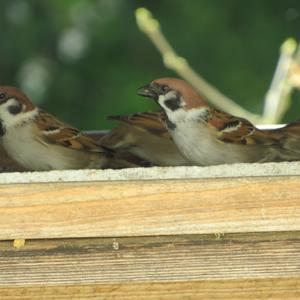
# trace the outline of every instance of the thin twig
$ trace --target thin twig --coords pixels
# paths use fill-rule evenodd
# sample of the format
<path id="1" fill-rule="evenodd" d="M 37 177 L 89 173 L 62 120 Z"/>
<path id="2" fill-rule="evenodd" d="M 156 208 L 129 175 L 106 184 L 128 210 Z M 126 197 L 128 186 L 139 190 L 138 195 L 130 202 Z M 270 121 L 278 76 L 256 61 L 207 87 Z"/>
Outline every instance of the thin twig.
<path id="1" fill-rule="evenodd" d="M 210 102 L 217 107 L 234 115 L 245 117 L 255 123 L 265 123 L 263 119 L 258 115 L 252 113 L 237 104 L 231 99 L 221 93 L 221 92 L 206 81 L 190 67 L 186 59 L 177 55 L 173 48 L 163 35 L 160 29 L 158 21 L 154 19 L 149 11 L 144 8 L 138 8 L 136 11 L 136 17 L 137 23 L 141 31 L 145 33 L 157 48 L 163 57 L 163 61 L 166 67 L 173 70 L 190 83 Z"/>
<path id="2" fill-rule="evenodd" d="M 298 47 L 296 53 L 294 57 L 294 61 L 292 62 L 289 75 L 291 83 L 295 88 L 300 89 L 300 44 L 299 42 Z"/>
<path id="3" fill-rule="evenodd" d="M 263 119 L 270 123 L 276 123 L 280 121 L 288 109 L 290 105 L 290 96 L 293 89 L 293 86 L 290 80 L 289 75 L 290 70 L 297 47 L 297 42 L 293 39 L 289 38 L 282 44 L 281 48 L 280 55 L 274 75 L 271 84 L 270 88 L 266 95 L 263 115 Z"/>
<path id="4" fill-rule="evenodd" d="M 295 62 L 294 62 L 291 67 L 290 74 L 290 79 L 291 83 L 295 88 L 300 89 L 300 66 Z"/>

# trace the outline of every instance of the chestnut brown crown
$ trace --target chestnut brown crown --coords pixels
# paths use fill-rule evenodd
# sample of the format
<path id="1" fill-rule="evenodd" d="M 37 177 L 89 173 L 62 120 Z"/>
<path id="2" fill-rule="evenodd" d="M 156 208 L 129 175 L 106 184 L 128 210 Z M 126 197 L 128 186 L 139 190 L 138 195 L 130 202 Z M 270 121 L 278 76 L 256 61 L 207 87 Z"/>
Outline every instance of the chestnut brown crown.
<path id="1" fill-rule="evenodd" d="M 139 95 L 151 98 L 157 101 L 160 95 L 165 95 L 171 91 L 177 92 L 178 97 L 183 99 L 185 108 L 196 108 L 204 106 L 207 106 L 207 104 L 203 97 L 188 83 L 186 81 L 176 78 L 161 78 L 152 81 L 151 83 L 139 89 L 138 93 Z"/>
<path id="2" fill-rule="evenodd" d="M 24 112 L 29 111 L 35 109 L 35 106 L 26 95 L 24 92 L 19 89 L 15 87 L 9 86 L 0 86 L 0 106 L 8 101 L 9 99 L 13 99 L 17 100 L 20 104 L 22 104 L 24 108 Z"/>

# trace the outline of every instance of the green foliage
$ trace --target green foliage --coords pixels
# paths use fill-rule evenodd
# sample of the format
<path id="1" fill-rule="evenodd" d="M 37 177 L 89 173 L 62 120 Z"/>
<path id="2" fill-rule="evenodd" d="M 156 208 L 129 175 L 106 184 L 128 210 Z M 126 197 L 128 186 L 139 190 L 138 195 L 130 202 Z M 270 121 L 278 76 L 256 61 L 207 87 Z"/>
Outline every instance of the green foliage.
<path id="1" fill-rule="evenodd" d="M 1 0 L 0 37 L 0 83 L 19 86 L 25 90 L 37 104 L 63 119 L 83 129 L 96 129 L 107 128 L 114 125 L 105 120 L 106 115 L 130 113 L 156 109 L 151 103 L 136 96 L 136 89 L 153 78 L 165 76 L 175 76 L 172 72 L 165 69 L 157 51 L 144 35 L 140 33 L 135 23 L 134 12 L 137 7 L 144 6 L 151 10 L 153 14 L 161 23 L 162 29 L 179 54 L 187 58 L 192 66 L 210 82 L 251 111 L 259 113 L 277 61 L 279 48 L 284 39 L 291 36 L 300 41 L 300 2 L 296 0 L 277 1 L 273 0 L 254 0 L 250 1 L 230 0 L 164 0 L 158 1 L 106 0 Z M 299 118 L 300 112 L 298 100 L 295 100 L 285 121 Z M 295 99 L 300 97 L 295 93 Z"/>

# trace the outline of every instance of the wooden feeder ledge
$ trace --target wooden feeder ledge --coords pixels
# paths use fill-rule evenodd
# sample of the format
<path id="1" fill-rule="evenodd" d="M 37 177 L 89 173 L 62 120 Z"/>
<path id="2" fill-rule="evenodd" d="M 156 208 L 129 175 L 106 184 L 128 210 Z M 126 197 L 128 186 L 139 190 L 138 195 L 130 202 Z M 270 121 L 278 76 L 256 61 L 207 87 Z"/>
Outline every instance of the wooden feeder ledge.
<path id="1" fill-rule="evenodd" d="M 0 179 L 0 299 L 134 299 L 300 299 L 300 162 L 285 163 L 243 164 L 204 167 L 146 168 L 115 170 L 87 170 L 20 173 L 1 173 Z"/>

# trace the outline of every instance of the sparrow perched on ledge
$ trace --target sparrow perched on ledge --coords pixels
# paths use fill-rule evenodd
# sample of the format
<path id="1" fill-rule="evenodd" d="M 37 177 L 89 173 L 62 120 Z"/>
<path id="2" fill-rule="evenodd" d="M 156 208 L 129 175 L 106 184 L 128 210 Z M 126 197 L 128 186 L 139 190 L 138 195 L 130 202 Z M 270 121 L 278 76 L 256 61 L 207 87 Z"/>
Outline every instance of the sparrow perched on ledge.
<path id="1" fill-rule="evenodd" d="M 22 91 L 14 87 L 4 86 L 0 86 L 0 139 L 3 147 L 8 155 L 26 169 L 35 171 L 40 170 L 67 169 L 120 167 L 125 166 L 114 160 L 113 154 L 108 152 L 98 144 L 91 138 L 83 134 L 78 130 L 58 120 L 53 116 L 37 108 Z"/>
<path id="2" fill-rule="evenodd" d="M 180 152 L 174 143 L 164 123 L 164 117 L 163 113 L 153 112 L 139 113 L 127 116 L 110 116 L 109 119 L 119 121 L 120 125 L 114 129 L 100 140 L 101 144 L 108 148 L 118 151 L 123 151 L 131 153 L 155 165 L 162 166 L 172 166 L 189 165 L 189 163 Z"/>
<path id="3" fill-rule="evenodd" d="M 276 130 L 260 130 L 245 119 L 233 116 L 213 108 L 209 107 L 202 97 L 196 92 L 194 88 L 185 81 L 174 78 L 162 78 L 153 81 L 139 90 L 138 94 L 155 100 L 161 107 L 165 114 L 167 127 L 175 143 L 179 149 L 190 162 L 196 165 L 214 165 L 230 163 L 253 162 L 288 161 L 300 159 L 299 144 L 300 146 L 300 134 L 295 135 L 295 129 L 292 125 Z"/>

